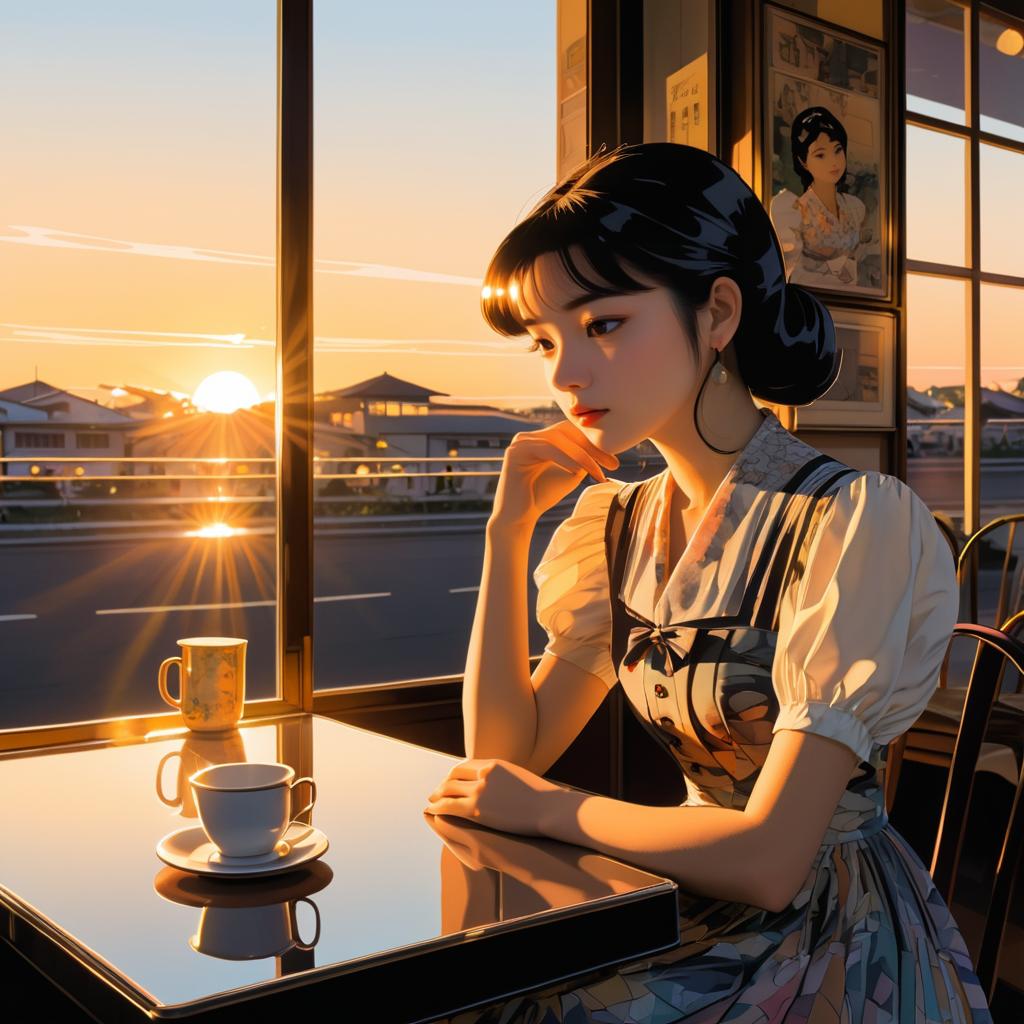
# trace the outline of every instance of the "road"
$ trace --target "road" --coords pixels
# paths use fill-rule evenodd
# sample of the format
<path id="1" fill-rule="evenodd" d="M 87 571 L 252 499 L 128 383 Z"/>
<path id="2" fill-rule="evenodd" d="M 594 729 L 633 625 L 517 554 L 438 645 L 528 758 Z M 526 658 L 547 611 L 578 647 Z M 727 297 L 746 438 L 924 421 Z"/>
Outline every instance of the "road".
<path id="1" fill-rule="evenodd" d="M 273 537 L 246 538 L 26 544 L 0 550 L 0 728 L 157 712 L 166 707 L 157 693 L 157 669 L 162 659 L 179 653 L 175 640 L 199 634 L 247 637 L 247 695 L 268 698 L 275 694 L 275 638 Z M 318 689 L 463 672 L 476 600 L 484 546 L 482 529 L 463 532 L 374 537 L 323 536 L 316 542 L 314 678 Z M 531 578 L 528 585 L 531 652 L 540 652 L 547 638 L 533 615 L 537 593 Z M 555 525 L 540 523 L 533 537 L 530 565 L 537 563 Z M 176 692 L 176 670 L 171 670 L 172 692 Z"/>
<path id="2" fill-rule="evenodd" d="M 960 518 L 963 514 L 963 464 L 962 459 L 931 457 L 927 459 L 908 459 L 908 484 L 932 509 L 940 509 Z M 1024 467 L 1018 459 L 1011 462 L 983 459 L 981 466 L 982 523 L 1005 513 L 1024 511 Z"/>

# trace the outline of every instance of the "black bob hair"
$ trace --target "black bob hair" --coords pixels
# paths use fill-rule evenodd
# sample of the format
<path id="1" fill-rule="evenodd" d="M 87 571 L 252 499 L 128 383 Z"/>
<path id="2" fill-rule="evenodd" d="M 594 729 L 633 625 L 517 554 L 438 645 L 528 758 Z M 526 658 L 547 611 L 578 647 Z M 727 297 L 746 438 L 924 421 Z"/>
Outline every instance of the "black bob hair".
<path id="1" fill-rule="evenodd" d="M 806 190 L 813 183 L 813 177 L 805 166 L 811 144 L 823 133 L 831 140 L 840 144 L 845 156 L 848 142 L 847 132 L 841 123 L 828 109 L 821 107 L 810 107 L 799 113 L 793 120 L 790 137 L 792 161 L 794 168 Z M 836 185 L 838 191 L 844 191 L 846 180 L 846 170 Z"/>
<path id="2" fill-rule="evenodd" d="M 630 266 L 671 290 L 696 352 L 696 308 L 707 303 L 714 280 L 724 275 L 734 280 L 742 293 L 742 315 L 733 342 L 742 381 L 754 397 L 776 404 L 805 405 L 820 397 L 832 384 L 839 372 L 834 324 L 826 307 L 808 291 L 786 282 L 781 250 L 766 210 L 737 173 L 708 152 L 679 143 L 626 144 L 605 153 L 602 149 L 551 190 L 499 245 L 487 269 L 481 301 L 484 320 L 499 334 L 510 337 L 526 334 L 510 285 L 521 287 L 520 278 L 543 253 L 556 253 L 571 279 L 593 297 L 651 290 L 628 274 Z M 573 262 L 569 246 L 577 246 L 604 281 L 590 281 Z"/>

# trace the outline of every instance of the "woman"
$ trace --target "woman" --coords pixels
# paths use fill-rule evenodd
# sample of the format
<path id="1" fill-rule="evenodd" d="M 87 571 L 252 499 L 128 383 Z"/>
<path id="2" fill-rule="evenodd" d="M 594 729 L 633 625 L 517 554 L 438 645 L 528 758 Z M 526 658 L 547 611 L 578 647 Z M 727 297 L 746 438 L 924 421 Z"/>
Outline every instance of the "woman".
<path id="1" fill-rule="evenodd" d="M 792 283 L 842 289 L 858 284 L 855 251 L 860 242 L 865 213 L 864 203 L 857 197 L 842 190 L 847 169 L 847 135 L 843 126 L 825 107 L 810 107 L 801 112 L 792 122 L 790 137 L 793 166 L 805 189 L 799 197 L 785 187 L 771 202 L 771 217 L 781 243 L 788 277 Z"/>
<path id="2" fill-rule="evenodd" d="M 805 405 L 827 390 L 837 371 L 834 329 L 828 311 L 809 292 L 785 282 L 778 242 L 758 199 L 732 170 L 701 149 L 656 142 L 600 153 L 547 195 L 499 246 L 485 277 L 483 316 L 502 335 L 528 334 L 566 421 L 515 436 L 506 453 L 487 530 L 482 582 L 467 661 L 463 697 L 467 759 L 428 796 L 428 814 L 464 816 L 488 827 L 583 845 L 678 880 L 681 948 L 621 967 L 594 985 L 558 985 L 455 1020 L 493 1022 L 657 1021 L 991 1021 L 960 932 L 917 856 L 887 821 L 880 782 L 884 747 L 913 723 L 931 694 L 957 612 L 957 585 L 948 550 L 928 510 L 912 490 L 890 475 L 852 470 L 801 442 L 752 400 Z M 686 782 L 687 800 L 679 807 L 644 806 L 576 792 L 542 778 L 619 681 L 636 715 L 672 756 Z M 530 679 L 525 578 L 531 534 L 539 516 L 577 487 L 589 471 L 596 479 L 553 535 L 534 573 L 548 646 Z M 617 456 L 647 438 L 664 454 L 667 469 L 638 485 L 605 478 Z"/>

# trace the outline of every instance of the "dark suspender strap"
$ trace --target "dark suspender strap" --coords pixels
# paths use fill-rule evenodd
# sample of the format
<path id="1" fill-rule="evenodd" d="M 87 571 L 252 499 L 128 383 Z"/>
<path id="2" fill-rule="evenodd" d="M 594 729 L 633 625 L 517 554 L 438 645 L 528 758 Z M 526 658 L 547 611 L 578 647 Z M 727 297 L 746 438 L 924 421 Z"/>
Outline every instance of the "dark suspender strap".
<path id="1" fill-rule="evenodd" d="M 614 666 L 617 670 L 624 655 L 630 626 L 628 614 L 618 597 L 624 572 L 630 534 L 630 528 L 637 502 L 646 480 L 626 485 L 632 490 L 624 496 L 625 487 L 611 502 L 605 528 L 605 550 L 609 576 L 609 599 L 611 611 L 611 653 Z"/>

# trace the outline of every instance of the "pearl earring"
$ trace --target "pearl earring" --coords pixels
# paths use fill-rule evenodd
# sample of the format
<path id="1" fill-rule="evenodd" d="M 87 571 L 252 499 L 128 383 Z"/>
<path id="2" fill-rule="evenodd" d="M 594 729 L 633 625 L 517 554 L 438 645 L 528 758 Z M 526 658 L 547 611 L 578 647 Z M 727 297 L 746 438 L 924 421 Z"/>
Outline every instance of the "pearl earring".
<path id="1" fill-rule="evenodd" d="M 715 384 L 721 385 L 726 383 L 729 378 L 728 372 L 720 360 L 719 354 L 716 352 L 716 364 L 712 371 L 712 379 Z"/>

